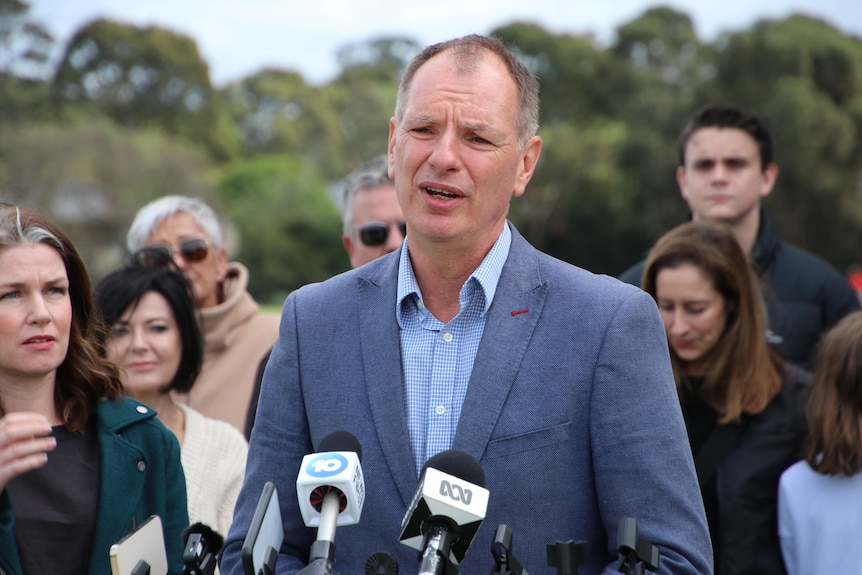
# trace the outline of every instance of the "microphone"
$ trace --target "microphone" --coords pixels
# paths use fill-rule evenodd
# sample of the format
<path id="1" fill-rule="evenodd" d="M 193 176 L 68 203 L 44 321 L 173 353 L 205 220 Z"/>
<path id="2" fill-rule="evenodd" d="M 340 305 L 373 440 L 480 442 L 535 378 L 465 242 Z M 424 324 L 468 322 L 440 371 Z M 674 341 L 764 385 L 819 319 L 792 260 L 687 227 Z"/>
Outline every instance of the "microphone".
<path id="1" fill-rule="evenodd" d="M 317 537 L 310 550 L 308 567 L 300 571 L 301 575 L 334 573 L 335 549 L 334 540 L 336 525 L 352 525 L 359 522 L 365 496 L 364 478 L 360 464 L 361 446 L 355 436 L 345 431 L 336 431 L 326 436 L 321 442 L 316 453 L 306 455 L 303 459 L 297 479 L 296 488 L 299 505 L 305 525 L 318 528 Z"/>
<path id="2" fill-rule="evenodd" d="M 198 522 L 189 526 L 183 533 L 184 546 L 183 559 L 184 564 L 183 575 L 213 575 L 216 565 L 216 558 L 225 540 L 220 534 L 203 523 Z"/>
<path id="3" fill-rule="evenodd" d="M 440 575 L 457 571 L 456 565 L 460 564 L 480 527 L 487 510 L 489 492 L 484 488 L 485 480 L 484 472 L 476 459 L 466 452 L 458 450 L 447 450 L 432 457 L 424 465 L 419 486 L 402 521 L 400 542 L 420 552 L 418 558 L 421 562 L 419 575 Z"/>

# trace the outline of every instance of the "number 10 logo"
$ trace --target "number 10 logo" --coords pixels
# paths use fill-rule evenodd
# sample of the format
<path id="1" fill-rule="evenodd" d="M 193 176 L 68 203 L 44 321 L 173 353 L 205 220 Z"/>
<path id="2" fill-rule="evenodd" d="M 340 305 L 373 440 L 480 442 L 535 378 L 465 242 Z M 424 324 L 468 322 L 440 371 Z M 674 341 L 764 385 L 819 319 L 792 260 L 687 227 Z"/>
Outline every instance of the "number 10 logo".
<path id="1" fill-rule="evenodd" d="M 310 460 L 306 467 L 306 472 L 313 477 L 329 477 L 337 475 L 347 468 L 348 464 L 346 458 L 339 454 L 335 453 L 324 453 Z"/>

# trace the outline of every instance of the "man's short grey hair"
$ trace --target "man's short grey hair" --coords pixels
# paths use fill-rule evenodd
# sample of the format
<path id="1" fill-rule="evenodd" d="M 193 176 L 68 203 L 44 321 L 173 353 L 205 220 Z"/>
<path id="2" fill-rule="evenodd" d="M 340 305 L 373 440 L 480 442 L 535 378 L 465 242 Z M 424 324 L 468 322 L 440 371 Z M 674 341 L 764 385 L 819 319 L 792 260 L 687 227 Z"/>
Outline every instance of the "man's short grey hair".
<path id="1" fill-rule="evenodd" d="M 188 213 L 202 228 L 216 249 L 222 248 L 224 244 L 224 238 L 222 226 L 216 213 L 208 204 L 198 198 L 175 195 L 167 195 L 152 201 L 141 208 L 137 213 L 127 233 L 127 248 L 132 253 L 144 247 L 149 236 L 158 225 L 166 219 L 180 213 Z"/>
<path id="2" fill-rule="evenodd" d="M 342 209 L 342 215 L 344 234 L 350 234 L 352 223 L 352 207 L 355 197 L 361 190 L 377 188 L 386 185 L 394 185 L 394 181 L 388 175 L 388 158 L 387 154 L 381 154 L 361 165 L 347 176 L 344 181 Z"/>
<path id="3" fill-rule="evenodd" d="M 519 101 L 519 106 L 516 122 L 517 141 L 520 148 L 524 147 L 531 138 L 536 135 L 538 129 L 539 109 L 539 84 L 535 74 L 520 61 L 512 50 L 495 37 L 472 34 L 428 46 L 410 61 L 402 76 L 398 89 L 394 116 L 397 126 L 403 122 L 407 98 L 415 75 L 420 68 L 433 57 L 445 52 L 451 53 L 460 69 L 466 72 L 474 71 L 488 53 L 496 55 L 506 66 L 517 88 Z"/>

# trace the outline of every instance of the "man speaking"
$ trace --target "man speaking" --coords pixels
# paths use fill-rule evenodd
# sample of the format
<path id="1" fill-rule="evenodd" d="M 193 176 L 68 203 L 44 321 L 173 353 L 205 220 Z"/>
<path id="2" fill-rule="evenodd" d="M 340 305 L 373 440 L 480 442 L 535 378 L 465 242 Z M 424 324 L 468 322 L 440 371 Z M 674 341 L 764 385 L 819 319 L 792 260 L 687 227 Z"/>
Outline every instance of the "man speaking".
<path id="1" fill-rule="evenodd" d="M 607 277 L 600 277 L 537 252 L 506 219 L 510 200 L 523 194 L 539 159 L 542 143 L 538 135 L 538 86 L 534 75 L 495 39 L 473 35 L 430 46 L 412 60 L 402 78 L 389 131 L 389 167 L 407 224 L 407 241 L 398 250 L 320 284 L 303 287 L 291 294 L 284 305 L 280 334 L 265 373 L 256 425 L 252 434 L 246 477 L 222 560 L 222 574 L 241 575 L 239 551 L 264 482 L 270 480 L 288 494 L 302 459 L 326 434 L 343 428 L 362 443 L 366 496 L 361 523 L 338 530 L 336 570 L 347 575 L 361 573 L 367 556 L 386 551 L 412 571 L 417 551 L 399 543 L 401 521 L 417 489 L 419 475 L 427 459 L 450 448 L 466 452 L 483 466 L 489 498 L 486 517 L 459 569 L 466 574 L 488 572 L 493 563 L 488 548 L 500 523 L 512 527 L 520 561 L 532 573 L 548 573 L 546 545 L 557 540 L 587 540 L 590 560 L 580 573 L 615 572 L 617 524 L 623 516 L 637 519 L 640 536 L 661 551 L 660 574 L 711 574 L 711 548 L 700 494 L 672 376 L 663 327 L 653 300 L 641 290 Z M 275 572 L 293 574 L 304 567 L 315 533 L 304 525 L 295 497 L 281 498 L 285 537 Z"/>

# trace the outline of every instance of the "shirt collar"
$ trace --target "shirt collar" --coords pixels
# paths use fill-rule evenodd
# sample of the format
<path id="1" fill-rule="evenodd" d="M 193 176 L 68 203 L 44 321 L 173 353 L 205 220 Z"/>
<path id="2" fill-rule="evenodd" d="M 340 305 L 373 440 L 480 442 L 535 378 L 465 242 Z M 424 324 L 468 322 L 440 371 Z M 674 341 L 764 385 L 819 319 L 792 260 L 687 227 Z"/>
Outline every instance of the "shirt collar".
<path id="1" fill-rule="evenodd" d="M 487 312 L 493 300 L 499 280 L 511 246 L 512 234 L 507 222 L 497 239 L 488 253 L 477 268 L 472 273 L 464 285 L 474 280 L 484 292 L 485 298 L 483 314 Z M 402 320 L 402 312 L 404 300 L 413 295 L 418 309 L 424 309 L 421 293 L 413 271 L 409 255 L 409 241 L 405 239 L 404 248 L 401 253 L 399 262 L 396 307 L 396 317 L 399 325 L 403 327 Z"/>

